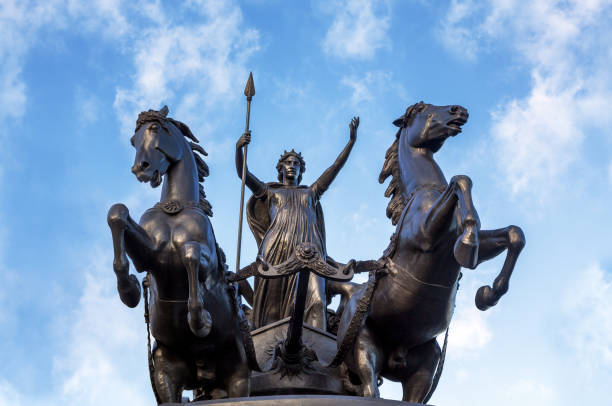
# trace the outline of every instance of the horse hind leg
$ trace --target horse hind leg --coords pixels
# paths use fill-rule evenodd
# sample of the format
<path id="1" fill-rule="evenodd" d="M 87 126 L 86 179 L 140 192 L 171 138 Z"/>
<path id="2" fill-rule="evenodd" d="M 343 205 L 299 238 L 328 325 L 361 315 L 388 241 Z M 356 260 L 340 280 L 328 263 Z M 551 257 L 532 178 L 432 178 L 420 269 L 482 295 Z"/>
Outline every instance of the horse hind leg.
<path id="1" fill-rule="evenodd" d="M 247 397 L 250 395 L 250 372 L 242 342 L 241 340 L 236 340 L 236 342 L 233 346 L 228 348 L 228 358 L 224 364 L 222 372 L 225 378 L 223 379 L 227 393 L 230 398 Z"/>
<path id="2" fill-rule="evenodd" d="M 518 226 L 510 226 L 505 228 L 493 230 L 482 230 L 481 235 L 482 249 L 479 259 L 479 263 L 486 261 L 500 254 L 503 250 L 507 249 L 507 254 L 501 271 L 494 281 L 492 286 L 484 286 L 480 287 L 476 294 L 475 301 L 477 308 L 483 311 L 495 305 L 504 294 L 508 291 L 510 278 L 520 253 L 526 242 L 523 231 Z"/>
<path id="3" fill-rule="evenodd" d="M 402 367 L 396 370 L 395 374 L 404 377 L 401 380 L 403 392 L 403 401 L 418 403 L 426 402 L 431 394 L 434 379 L 439 363 L 441 355 L 441 350 L 435 338 L 427 342 L 406 352 L 404 359 L 402 361 Z"/>
<path id="4" fill-rule="evenodd" d="M 126 229 L 129 223 L 129 212 L 126 206 L 122 204 L 115 204 L 109 210 L 107 217 L 107 221 L 111 231 L 113 241 L 114 253 L 113 268 L 117 278 L 117 286 L 118 292 L 123 303 L 129 307 L 133 308 L 137 306 L 139 302 L 141 294 L 141 289 L 137 278 L 133 275 L 129 274 L 129 262 L 127 256 L 125 242 L 125 235 Z"/>
<path id="5" fill-rule="evenodd" d="M 155 366 L 153 378 L 156 391 L 162 404 L 171 403 L 182 403 L 182 398 L 183 389 L 188 381 L 196 380 L 187 363 L 173 351 L 162 344 L 158 344 L 153 351 L 154 366 Z"/>
<path id="6" fill-rule="evenodd" d="M 472 183 L 471 179 L 467 176 L 463 175 L 458 175 L 451 178 L 451 183 L 457 187 L 458 207 L 462 225 L 462 233 L 456 241 L 453 250 L 455 258 L 462 267 L 473 269 L 477 266 L 478 261 L 479 243 L 479 234 L 480 222 L 475 208 L 473 204 L 471 193 Z"/>
<path id="7" fill-rule="evenodd" d="M 364 325 L 361 330 L 356 340 L 354 350 L 354 368 L 352 368 L 357 374 L 362 385 L 362 397 L 380 397 L 378 386 L 378 375 L 382 368 L 383 352 L 375 342 L 373 336 L 368 327 Z"/>
<path id="8" fill-rule="evenodd" d="M 188 309 L 188 322 L 191 330 L 197 337 L 206 337 L 210 332 L 212 328 L 212 319 L 210 313 L 204 309 L 203 300 L 202 284 L 199 276 L 201 264 L 202 246 L 197 242 L 190 241 L 185 243 L 182 247 L 184 263 L 188 277 L 189 290 Z"/>

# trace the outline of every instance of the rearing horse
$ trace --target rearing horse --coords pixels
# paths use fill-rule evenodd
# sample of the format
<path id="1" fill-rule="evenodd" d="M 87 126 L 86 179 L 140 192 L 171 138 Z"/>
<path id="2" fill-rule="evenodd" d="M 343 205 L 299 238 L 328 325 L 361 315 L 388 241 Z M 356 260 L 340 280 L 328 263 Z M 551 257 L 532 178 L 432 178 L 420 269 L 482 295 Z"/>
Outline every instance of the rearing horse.
<path id="1" fill-rule="evenodd" d="M 153 188 L 163 184 L 160 202 L 145 212 L 137 224 L 131 217 L 125 204 L 114 204 L 108 212 L 108 222 L 113 236 L 114 256 L 113 268 L 116 274 L 120 298 L 128 307 L 136 307 L 140 297 L 140 286 L 135 276 L 129 274 L 128 255 L 138 272 L 150 272 L 151 299 L 149 306 L 151 332 L 157 342 L 152 354 L 155 371 L 152 378 L 157 399 L 161 402 L 181 402 L 183 389 L 205 388 L 206 394 L 218 394 L 239 397 L 249 395 L 249 371 L 241 338 L 239 322 L 244 316 L 241 312 L 235 289 L 227 283 L 225 276 L 225 258 L 217 244 L 209 218 L 213 214 L 200 183 L 209 173 L 208 166 L 196 152 L 207 155 L 185 124 L 167 117 L 168 110 L 166 106 L 160 111 L 150 110 L 139 115 L 134 136 L 130 140 L 136 151 L 135 160 L 132 171 L 140 182 L 149 182 Z"/>
<path id="2" fill-rule="evenodd" d="M 338 343 L 356 334 L 353 350 L 346 355 L 345 363 L 355 379 L 359 379 L 364 396 L 379 397 L 377 380 L 380 376 L 403 383 L 403 401 L 426 402 L 434 391 L 441 373 L 446 343 L 442 352 L 435 338 L 448 328 L 452 316 L 461 266 L 471 269 L 507 250 L 507 255 L 501 271 L 491 287 L 483 285 L 476 294 L 476 305 L 481 311 L 493 306 L 507 291 L 510 277 L 525 242 L 524 234 L 519 227 L 513 226 L 495 230 L 480 230 L 480 222 L 471 198 L 471 180 L 466 176 L 454 176 L 449 184 L 433 157 L 448 137 L 457 135 L 468 118 L 467 110 L 459 106 L 435 106 L 421 102 L 411 106 L 394 124 L 399 127 L 395 141 L 389 149 L 379 179 L 380 183 L 393 176 L 385 195 L 392 198 L 387 208 L 387 215 L 397 227 L 390 244 L 379 262 L 381 269 L 376 278 L 372 275 L 369 283 L 359 287 L 353 285 L 354 292 L 344 307 L 338 331 Z M 360 326 L 350 322 L 356 314 L 364 310 L 363 304 L 369 301 L 369 309 Z"/>

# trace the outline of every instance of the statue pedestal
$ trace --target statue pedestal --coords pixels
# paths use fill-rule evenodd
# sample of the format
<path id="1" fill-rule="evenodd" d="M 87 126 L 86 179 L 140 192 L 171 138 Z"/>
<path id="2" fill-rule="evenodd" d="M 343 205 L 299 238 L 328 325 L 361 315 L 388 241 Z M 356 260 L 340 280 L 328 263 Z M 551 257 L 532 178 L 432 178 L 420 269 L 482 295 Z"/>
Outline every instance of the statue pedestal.
<path id="1" fill-rule="evenodd" d="M 420 404 L 383 399 L 365 398 L 349 396 L 315 395 L 287 395 L 283 396 L 267 396 L 243 398 L 223 399 L 219 400 L 201 401 L 190 403 L 194 406 L 206 406 L 210 405 L 227 406 L 326 406 L 330 405 L 335 406 L 424 406 Z M 165 404 L 161 406 L 178 406 L 181 404 Z"/>

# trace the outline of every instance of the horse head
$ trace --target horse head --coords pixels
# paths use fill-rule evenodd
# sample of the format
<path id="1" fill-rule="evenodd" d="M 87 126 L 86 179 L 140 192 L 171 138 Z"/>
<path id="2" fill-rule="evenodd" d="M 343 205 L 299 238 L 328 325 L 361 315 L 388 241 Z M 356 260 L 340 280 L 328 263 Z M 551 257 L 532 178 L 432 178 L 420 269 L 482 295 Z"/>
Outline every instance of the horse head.
<path id="1" fill-rule="evenodd" d="M 181 144 L 183 137 L 179 137 L 181 133 L 171 120 L 166 117 L 169 109 L 165 105 L 160 111 L 152 110 L 141 113 L 138 118 L 135 132 L 130 141 L 136 150 L 135 160 L 131 170 L 140 182 L 149 182 L 154 188 L 160 185 L 163 177 L 173 163 L 182 159 L 183 150 Z"/>
<path id="2" fill-rule="evenodd" d="M 468 114 L 467 109 L 458 105 L 440 106 L 424 103 L 422 101 L 407 108 L 406 113 L 392 123 L 400 128 L 400 131 L 404 133 L 402 138 L 408 141 L 411 147 L 418 148 L 424 148 L 434 153 L 440 149 L 447 138 L 456 135 L 461 132 L 461 126 L 467 122 Z"/>

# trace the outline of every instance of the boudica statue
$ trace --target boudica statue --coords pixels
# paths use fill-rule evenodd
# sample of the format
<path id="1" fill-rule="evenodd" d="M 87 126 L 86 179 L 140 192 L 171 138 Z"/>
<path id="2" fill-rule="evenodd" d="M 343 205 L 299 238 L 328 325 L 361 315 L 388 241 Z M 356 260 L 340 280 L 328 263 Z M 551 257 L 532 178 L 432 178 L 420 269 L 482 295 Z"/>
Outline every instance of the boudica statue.
<path id="1" fill-rule="evenodd" d="M 236 272 L 227 272 L 224 254 L 216 242 L 209 218 L 213 214 L 200 184 L 209 171 L 199 154 L 206 154 L 186 125 L 167 117 L 167 108 L 140 113 L 132 142 L 137 152 L 132 170 L 138 179 L 155 187 L 164 182 L 160 202 L 146 212 L 137 225 L 123 204 L 115 204 L 107 214 L 114 245 L 114 266 L 121 300 L 130 307 L 137 306 L 142 291 L 135 276 L 129 274 L 128 255 L 138 272 L 148 272 L 143 281 L 146 319 L 156 343 L 148 354 L 152 385 L 158 402 L 180 402 L 183 389 L 194 389 L 196 400 L 270 395 L 278 405 L 300 404 L 310 393 L 327 397 L 310 399 L 307 404 L 359 405 L 359 397 L 379 397 L 378 386 L 383 378 L 401 382 L 404 401 L 428 402 L 440 379 L 461 267 L 472 269 L 507 250 L 504 266 L 492 286 L 481 286 L 476 295 L 476 305 L 481 311 L 495 305 L 508 288 L 509 280 L 526 239 L 516 225 L 496 230 L 482 230 L 471 196 L 471 180 L 466 176 L 455 176 L 448 183 L 433 156 L 449 137 L 459 134 L 469 115 L 461 106 L 435 106 L 421 102 L 409 107 L 394 124 L 400 128 L 387 152 L 379 182 L 392 178 L 385 195 L 391 198 L 386 214 L 397 227 L 381 259 L 338 263 L 326 253 L 324 220 L 319 200 L 345 164 L 356 140 L 359 118 L 351 120 L 349 142 L 332 165 L 310 186 L 300 185 L 305 168 L 304 158 L 293 150 L 283 153 L 277 164 L 278 182 L 264 183 L 247 170 L 247 147 L 251 140 L 249 125 L 251 101 L 255 93 L 252 74 L 246 85 L 247 107 L 246 130 L 236 144 L 236 169 L 242 181 Z M 254 193 L 246 205 L 247 220 L 259 247 L 256 259 L 240 269 L 240 252 L 245 185 Z M 361 285 L 349 282 L 355 273 L 369 272 L 369 281 Z M 338 293 L 342 298 L 336 312 L 326 308 L 330 298 Z M 442 350 L 435 338 L 447 330 Z M 281 394 L 302 397 L 296 400 L 273 398 Z M 255 275 L 254 290 L 245 280 Z M 241 294 L 253 308 L 242 306 Z M 240 399 L 222 404 L 241 405 Z"/>
<path id="2" fill-rule="evenodd" d="M 217 244 L 209 218 L 213 214 L 200 183 L 209 173 L 208 166 L 198 154 L 207 154 L 185 124 L 167 117 L 168 110 L 165 106 L 161 111 L 150 110 L 139 115 L 134 136 L 130 140 L 137 152 L 132 170 L 140 182 L 150 182 L 152 187 L 160 186 L 165 175 L 160 202 L 145 212 L 138 224 L 131 218 L 125 204 L 115 204 L 108 212 L 108 222 L 113 236 L 114 256 L 113 266 L 117 277 L 120 298 L 128 307 L 136 307 L 140 297 L 140 286 L 135 276 L 129 274 L 128 255 L 138 272 L 149 272 L 143 284 L 151 297 L 146 310 L 150 319 L 150 328 L 156 344 L 150 356 L 151 380 L 158 403 L 181 402 L 183 389 L 200 389 L 217 396 L 241 397 L 249 395 L 249 370 L 241 338 L 240 325 L 244 317 L 235 287 L 227 282 L 224 254 Z"/>
<path id="3" fill-rule="evenodd" d="M 258 259 L 272 265 L 281 264 L 288 260 L 299 243 L 310 242 L 322 259 L 326 261 L 325 232 L 322 210 L 319 201 L 345 163 L 355 142 L 359 120 L 355 117 L 350 124 L 350 140 L 333 164 L 310 186 L 300 185 L 305 168 L 305 162 L 301 154 L 292 150 L 281 155 L 276 167 L 278 174 L 278 183 L 264 183 L 246 169 L 246 184 L 254 194 L 247 205 L 247 217 L 259 247 Z M 287 277 L 271 279 L 255 278 L 255 284 L 252 319 L 255 329 L 268 324 L 290 316 L 294 306 L 294 298 L 296 291 L 297 273 Z M 324 330 L 326 326 L 326 310 L 327 306 L 325 284 L 325 279 L 310 272 L 309 288 L 307 293 L 304 322 Z M 244 160 L 241 148 L 250 142 L 251 135 L 248 131 L 236 143 L 236 167 L 240 177 L 242 173 Z"/>

